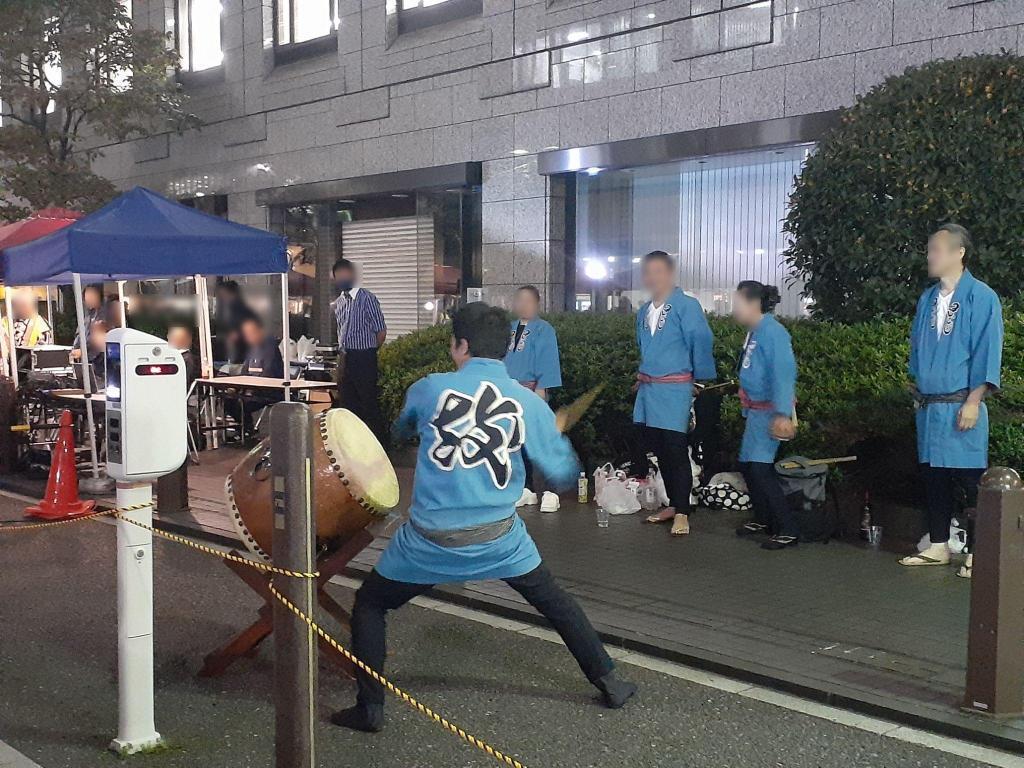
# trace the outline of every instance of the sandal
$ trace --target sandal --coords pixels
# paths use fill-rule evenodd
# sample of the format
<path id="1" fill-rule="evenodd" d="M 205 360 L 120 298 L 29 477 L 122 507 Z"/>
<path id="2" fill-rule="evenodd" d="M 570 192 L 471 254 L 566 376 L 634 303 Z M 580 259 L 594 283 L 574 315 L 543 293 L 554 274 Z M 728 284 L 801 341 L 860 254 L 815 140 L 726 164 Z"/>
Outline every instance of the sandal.
<path id="1" fill-rule="evenodd" d="M 688 516 L 687 514 L 678 513 L 674 515 L 672 527 L 670 533 L 674 536 L 688 535 L 690 531 Z"/>
<path id="2" fill-rule="evenodd" d="M 672 507 L 666 507 L 649 516 L 645 520 L 646 523 L 657 524 L 664 523 L 672 521 L 675 514 L 675 509 Z"/>
<path id="3" fill-rule="evenodd" d="M 736 536 L 748 536 L 768 533 L 768 525 L 753 521 L 752 521 L 739 526 L 736 530 Z"/>
<path id="4" fill-rule="evenodd" d="M 927 566 L 942 566 L 949 565 L 949 561 L 926 556 L 922 554 L 917 554 L 904 557 L 898 561 L 901 565 L 910 567 Z"/>

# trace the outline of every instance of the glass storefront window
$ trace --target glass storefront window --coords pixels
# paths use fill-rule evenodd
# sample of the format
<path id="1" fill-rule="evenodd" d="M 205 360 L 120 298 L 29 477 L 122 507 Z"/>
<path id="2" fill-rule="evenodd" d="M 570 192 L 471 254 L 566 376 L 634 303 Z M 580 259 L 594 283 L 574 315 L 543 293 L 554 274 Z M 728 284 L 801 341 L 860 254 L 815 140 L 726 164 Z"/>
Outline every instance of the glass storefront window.
<path id="1" fill-rule="evenodd" d="M 335 328 L 330 302 L 335 298 L 330 269 L 341 255 L 357 263 L 363 284 L 380 298 L 391 338 L 443 320 L 446 312 L 461 301 L 468 286 L 479 286 L 480 260 L 480 188 L 422 190 L 271 208 L 271 228 L 288 237 L 290 307 L 293 339 L 303 334 L 329 344 L 334 342 Z"/>
<path id="2" fill-rule="evenodd" d="M 789 195 L 810 146 L 802 145 L 780 149 L 706 158 L 640 168 L 609 171 L 594 169 L 580 173 L 577 182 L 577 235 L 574 307 L 580 311 L 634 311 L 645 298 L 640 276 L 641 255 L 653 250 L 663 250 L 678 258 L 680 287 L 697 297 L 707 311 L 729 313 L 733 291 L 739 280 L 752 279 L 778 286 L 784 297 L 779 312 L 791 316 L 805 313 L 799 285 L 794 282 L 782 260 L 787 238 L 781 230 Z"/>

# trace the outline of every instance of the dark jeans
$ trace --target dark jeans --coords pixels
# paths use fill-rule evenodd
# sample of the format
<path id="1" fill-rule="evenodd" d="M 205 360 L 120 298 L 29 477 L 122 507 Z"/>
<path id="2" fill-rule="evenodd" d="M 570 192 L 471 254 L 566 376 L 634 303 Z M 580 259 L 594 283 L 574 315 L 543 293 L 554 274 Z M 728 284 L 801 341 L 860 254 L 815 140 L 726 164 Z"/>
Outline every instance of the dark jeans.
<path id="1" fill-rule="evenodd" d="M 796 536 L 800 534 L 798 521 L 784 494 L 773 464 L 762 462 L 744 462 L 739 465 L 746 482 L 753 507 L 754 518 L 756 522 L 766 525 L 771 533 L 777 535 Z"/>
<path id="2" fill-rule="evenodd" d="M 922 463 L 921 468 L 925 487 L 926 517 L 931 543 L 943 543 L 948 541 L 951 521 L 956 514 L 956 486 L 960 487 L 965 497 L 965 508 L 972 508 L 976 506 L 979 481 L 985 470 L 980 468 L 954 468 L 934 467 Z M 968 548 L 973 542 L 973 524 L 966 520 L 959 520 L 968 530 Z"/>
<path id="3" fill-rule="evenodd" d="M 388 436 L 379 402 L 378 349 L 346 350 L 344 368 L 339 388 L 339 405 L 350 410 L 368 426 L 382 444 L 386 446 Z"/>
<path id="4" fill-rule="evenodd" d="M 693 482 L 693 476 L 690 461 L 687 433 L 641 425 L 640 430 L 642 462 L 637 463 L 640 474 L 646 474 L 646 450 L 654 453 L 658 460 L 658 465 L 664 482 L 670 505 L 679 513 L 686 514 L 690 512 L 690 498 Z"/>
<path id="5" fill-rule="evenodd" d="M 614 665 L 589 621 L 576 601 L 562 590 L 542 563 L 530 573 L 504 580 L 549 621 L 561 637 L 590 682 L 595 683 L 611 671 Z M 399 608 L 413 598 L 429 591 L 433 586 L 388 580 L 374 569 L 357 592 L 352 615 L 352 645 L 354 654 L 374 670 L 383 673 L 386 651 L 386 613 Z M 359 705 L 382 705 L 384 700 L 383 686 L 360 671 L 357 675 Z"/>

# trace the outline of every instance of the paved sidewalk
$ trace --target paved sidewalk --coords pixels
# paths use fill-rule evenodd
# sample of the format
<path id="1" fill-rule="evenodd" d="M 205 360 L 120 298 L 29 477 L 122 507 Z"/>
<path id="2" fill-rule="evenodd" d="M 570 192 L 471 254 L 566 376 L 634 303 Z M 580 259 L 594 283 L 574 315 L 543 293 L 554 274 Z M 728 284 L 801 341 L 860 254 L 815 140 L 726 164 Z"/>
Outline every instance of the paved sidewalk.
<path id="1" fill-rule="evenodd" d="M 564 498 L 562 511 L 548 516 L 529 509 L 521 511 L 551 570 L 581 602 L 607 641 L 831 702 L 950 734 L 1024 752 L 1024 720 L 995 721 L 958 711 L 965 673 L 969 583 L 954 577 L 952 568 L 906 570 L 896 564 L 897 554 L 847 542 L 807 545 L 777 553 L 762 552 L 754 542 L 738 540 L 732 531 L 740 518 L 728 513 L 703 512 L 694 516 L 692 536 L 671 538 L 666 527 L 645 525 L 639 515 L 612 518 L 609 529 L 596 528 L 592 508 Z M 223 479 L 242 455 L 236 450 L 203 453 L 203 465 L 190 471 L 192 511 L 188 516 L 164 518 L 165 523 L 195 529 L 229 544 L 234 540 L 222 499 Z M 439 590 L 443 597 L 521 620 L 536 621 L 536 616 L 517 594 L 498 582 Z M 381 539 L 353 565 L 356 573 L 366 573 L 387 541 Z M 409 497 L 411 469 L 399 468 L 404 500 Z"/>

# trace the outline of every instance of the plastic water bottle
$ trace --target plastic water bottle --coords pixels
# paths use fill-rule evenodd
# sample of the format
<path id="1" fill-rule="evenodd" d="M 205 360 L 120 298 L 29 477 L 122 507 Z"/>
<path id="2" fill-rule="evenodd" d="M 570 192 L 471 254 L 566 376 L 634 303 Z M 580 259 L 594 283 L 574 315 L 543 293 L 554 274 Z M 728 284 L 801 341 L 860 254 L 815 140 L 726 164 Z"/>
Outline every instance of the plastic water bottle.
<path id="1" fill-rule="evenodd" d="M 869 491 L 865 491 L 860 526 L 860 538 L 868 542 L 871 537 L 871 529 L 873 526 L 873 511 Z"/>
<path id="2" fill-rule="evenodd" d="M 578 481 L 578 502 L 582 504 L 587 503 L 589 486 L 588 480 L 585 471 L 581 471 Z"/>

